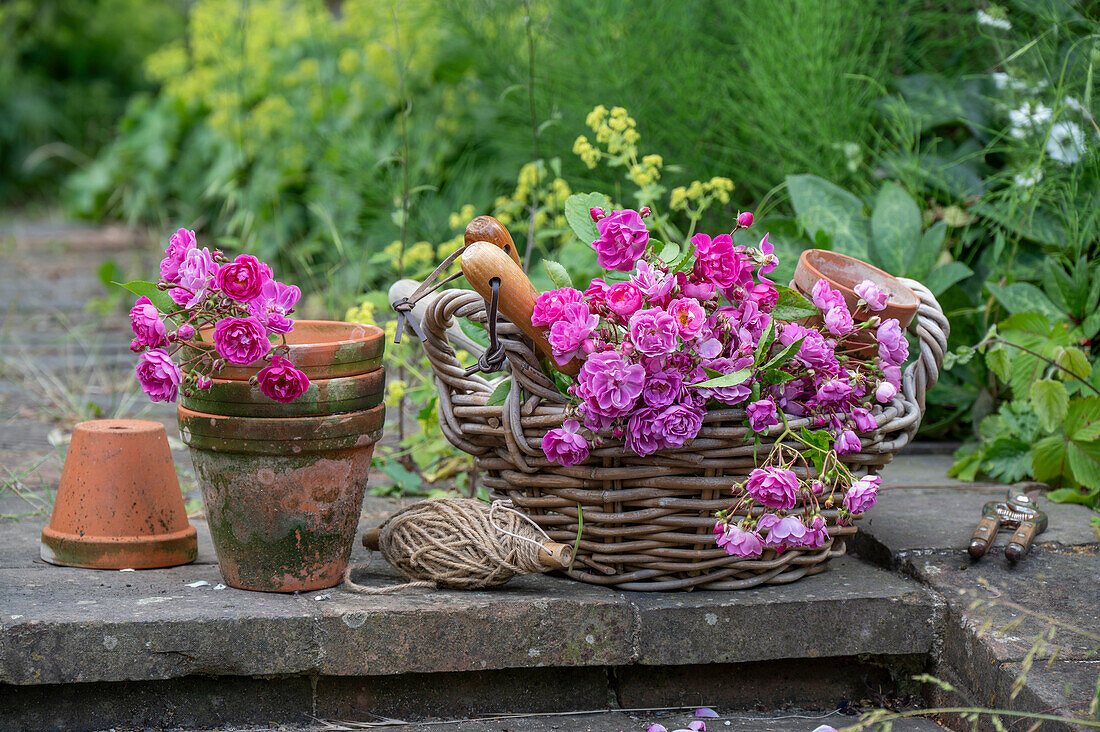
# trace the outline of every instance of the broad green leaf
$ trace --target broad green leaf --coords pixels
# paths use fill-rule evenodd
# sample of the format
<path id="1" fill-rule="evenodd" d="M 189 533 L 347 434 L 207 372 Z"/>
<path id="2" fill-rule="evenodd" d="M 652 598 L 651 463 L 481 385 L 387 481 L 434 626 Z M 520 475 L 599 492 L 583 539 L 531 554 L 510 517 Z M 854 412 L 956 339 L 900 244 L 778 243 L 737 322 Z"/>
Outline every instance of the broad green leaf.
<path id="1" fill-rule="evenodd" d="M 759 363 L 763 355 L 770 347 L 775 337 L 775 329 L 776 319 L 770 319 L 766 328 L 759 341 L 754 353 L 754 362 Z"/>
<path id="2" fill-rule="evenodd" d="M 804 174 L 787 176 L 786 181 L 792 203 L 799 221 L 811 240 L 817 241 L 817 232 L 824 232 L 828 237 L 834 250 L 864 260 L 868 259 L 870 234 L 867 220 L 863 213 L 864 205 L 860 199 L 849 192 L 817 176 Z"/>
<path id="3" fill-rule="evenodd" d="M 975 451 L 960 455 L 957 451 L 955 455 L 955 461 L 948 470 L 947 473 L 950 477 L 954 477 L 964 481 L 974 481 L 981 466 L 982 453 L 976 449 Z"/>
<path id="4" fill-rule="evenodd" d="M 789 373 L 778 369 L 772 369 L 761 372 L 759 380 L 766 384 L 773 385 L 779 384 L 799 378 L 798 375 Z"/>
<path id="5" fill-rule="evenodd" d="M 679 258 L 681 253 L 680 247 L 674 243 L 669 243 L 663 245 L 658 256 L 661 260 L 667 264 L 671 264 Z"/>
<path id="6" fill-rule="evenodd" d="M 479 323 L 471 321 L 466 318 L 458 318 L 459 325 L 461 330 L 470 340 L 484 348 L 489 348 L 489 338 L 487 330 Z"/>
<path id="7" fill-rule="evenodd" d="M 871 253 L 877 265 L 888 272 L 897 276 L 905 276 L 909 274 L 908 264 L 918 250 L 921 239 L 921 218 L 919 208 L 909 193 L 895 183 L 887 182 L 879 191 L 871 217 Z"/>
<path id="8" fill-rule="evenodd" d="M 139 297 L 143 296 L 147 297 L 160 313 L 164 316 L 179 310 L 180 306 L 175 303 L 167 292 L 158 289 L 155 283 L 144 281 L 131 281 L 126 283 L 112 282 L 114 284 L 124 288 Z"/>
<path id="9" fill-rule="evenodd" d="M 752 372 L 749 368 L 726 374 L 701 382 L 689 385 L 695 388 L 717 388 L 737 386 L 751 378 Z"/>
<path id="10" fill-rule="evenodd" d="M 1072 401 L 1067 412 L 1065 431 L 1071 439 L 1088 442 L 1100 439 L 1100 397 L 1077 398 Z"/>
<path id="11" fill-rule="evenodd" d="M 498 384 L 487 400 L 486 406 L 499 406 L 504 404 L 506 398 L 510 392 L 512 382 L 510 378 L 506 378 Z"/>
<path id="12" fill-rule="evenodd" d="M 1032 464 L 1032 474 L 1036 480 L 1049 483 L 1056 483 L 1060 481 L 1067 468 L 1067 442 L 1063 435 L 1053 435 L 1040 440 L 1031 448 Z"/>
<path id="13" fill-rule="evenodd" d="M 596 224 L 591 218 L 590 209 L 594 207 L 601 207 L 606 213 L 611 213 L 611 206 L 610 199 L 604 194 L 595 192 L 586 194 L 576 193 L 569 196 L 565 203 L 565 213 L 568 224 L 576 236 L 585 244 L 589 244 L 599 238 L 599 234 Z"/>
<path id="14" fill-rule="evenodd" d="M 782 321 L 794 321 L 820 314 L 818 308 L 807 298 L 791 288 L 777 285 L 778 296 L 776 306 L 771 313 L 773 318 Z"/>
<path id="15" fill-rule="evenodd" d="M 919 245 L 913 253 L 906 268 L 906 276 L 919 281 L 925 282 L 934 269 L 941 254 L 946 234 L 946 223 L 940 220 L 927 229 L 922 236 Z"/>
<path id="16" fill-rule="evenodd" d="M 544 259 L 542 261 L 543 267 L 550 279 L 557 288 L 573 288 L 572 281 L 566 269 L 559 263 Z"/>
<path id="17" fill-rule="evenodd" d="M 992 295 L 1002 304 L 1009 313 L 1014 314 L 1026 312 L 1038 312 L 1056 320 L 1064 317 L 1062 313 L 1038 287 L 1026 282 L 1018 282 L 1007 285 L 1000 285 L 993 283 L 985 283 Z"/>
<path id="18" fill-rule="evenodd" d="M 381 467 L 382 472 L 399 488 L 403 494 L 413 494 L 418 492 L 421 487 L 421 475 L 407 469 L 398 460 L 385 460 Z"/>
<path id="19" fill-rule="evenodd" d="M 1063 379 L 1075 377 L 1081 380 L 1087 380 L 1092 372 L 1092 366 L 1084 352 L 1077 347 L 1056 347 L 1054 354 L 1054 359 L 1065 371 L 1058 372 Z"/>
<path id="20" fill-rule="evenodd" d="M 1010 377 L 1010 365 L 1011 361 L 1009 353 L 1010 347 L 1000 345 L 996 345 L 989 348 L 985 356 L 985 360 L 986 364 L 1002 382 L 1008 382 Z"/>
<path id="21" fill-rule="evenodd" d="M 1060 503 L 1070 503 L 1084 505 L 1091 507 L 1096 507 L 1100 495 L 1100 491 L 1092 490 L 1086 492 L 1073 488 L 1061 488 L 1056 490 L 1051 491 L 1046 494 L 1047 499 L 1053 502 Z"/>
<path id="22" fill-rule="evenodd" d="M 973 272 L 968 266 L 960 262 L 955 261 L 935 268 L 926 276 L 922 278 L 916 278 L 924 283 L 933 294 L 938 296 L 944 292 L 950 287 L 958 282 L 971 276 Z"/>
<path id="23" fill-rule="evenodd" d="M 1031 386 L 1029 395 L 1031 404 L 1045 429 L 1049 432 L 1054 432 L 1067 415 L 1069 399 L 1065 386 L 1062 382 L 1047 378 L 1035 382 Z"/>
<path id="24" fill-rule="evenodd" d="M 1027 475 L 1031 469 L 1032 459 L 1030 453 L 1031 445 L 1023 440 L 1008 438 L 1002 438 L 996 440 L 985 449 L 981 468 L 990 475 L 1007 483 L 1017 482 Z"/>
<path id="25" fill-rule="evenodd" d="M 767 370 L 775 368 L 781 365 L 791 357 L 797 353 L 804 340 L 804 337 L 796 340 L 784 348 L 772 357 L 765 365 L 761 367 L 761 370 Z"/>
<path id="26" fill-rule="evenodd" d="M 1068 462 L 1073 476 L 1079 484 L 1091 489 L 1100 489 L 1100 441 L 1082 442 L 1073 439 L 1067 447 Z"/>

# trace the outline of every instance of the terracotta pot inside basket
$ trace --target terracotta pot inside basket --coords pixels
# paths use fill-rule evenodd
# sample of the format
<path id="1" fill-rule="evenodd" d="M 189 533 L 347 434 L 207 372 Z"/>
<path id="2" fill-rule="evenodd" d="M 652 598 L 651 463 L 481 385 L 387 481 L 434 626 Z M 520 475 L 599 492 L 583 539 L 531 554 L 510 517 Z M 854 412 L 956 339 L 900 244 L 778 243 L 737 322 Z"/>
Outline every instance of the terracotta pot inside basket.
<path id="1" fill-rule="evenodd" d="M 832 251 L 816 249 L 802 251 L 795 271 L 793 286 L 808 297 L 814 285 L 821 279 L 828 281 L 831 287 L 841 293 L 850 311 L 854 313 L 857 320 L 864 321 L 875 315 L 883 319 L 896 318 L 903 329 L 909 326 L 916 314 L 920 301 L 913 291 L 892 275 L 858 259 Z M 888 295 L 887 308 L 876 313 L 869 312 L 865 308 L 856 313 L 856 306 L 860 299 L 853 288 L 864 280 L 870 280 Z"/>

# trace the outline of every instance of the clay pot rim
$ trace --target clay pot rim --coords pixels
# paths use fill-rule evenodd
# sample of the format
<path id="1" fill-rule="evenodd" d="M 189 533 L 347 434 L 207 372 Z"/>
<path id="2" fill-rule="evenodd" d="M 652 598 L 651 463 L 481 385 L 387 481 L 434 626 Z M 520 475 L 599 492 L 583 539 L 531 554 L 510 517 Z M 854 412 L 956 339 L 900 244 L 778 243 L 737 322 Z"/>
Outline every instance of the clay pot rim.
<path id="1" fill-rule="evenodd" d="M 128 419 L 99 419 L 85 421 L 75 425 L 74 430 L 78 428 L 95 433 L 107 432 L 113 434 L 123 433 L 133 435 L 138 435 L 154 433 L 164 426 L 160 423 L 148 420 Z"/>
<path id="2" fill-rule="evenodd" d="M 855 263 L 870 270 L 895 285 L 902 296 L 907 298 L 907 302 L 902 302 L 891 298 L 886 307 L 894 307 L 915 313 L 920 304 L 920 300 L 914 292 L 893 275 L 860 259 L 834 251 L 814 248 L 803 251 L 798 262 L 817 279 L 827 279 L 833 287 L 857 301 L 859 297 L 852 288 L 827 276 L 821 272 L 816 262 L 822 258 L 835 258 Z"/>
<path id="3" fill-rule="evenodd" d="M 366 381 L 372 379 L 377 379 L 382 369 L 374 369 L 374 370 L 351 375 L 334 377 L 326 379 L 310 379 L 310 383 L 311 387 L 315 385 L 319 388 L 328 388 L 334 383 L 351 383 L 357 381 Z M 213 386 L 222 385 L 248 385 L 247 380 L 218 378 L 211 379 Z M 197 392 L 197 394 L 202 394 L 204 390 Z M 247 388 L 259 388 L 250 386 Z M 273 399 L 271 403 L 276 403 Z"/>
<path id="4" fill-rule="evenodd" d="M 69 532 L 59 531 L 48 525 L 42 529 L 43 540 L 48 536 L 54 540 L 86 544 L 90 543 L 101 544 L 116 544 L 130 546 L 137 546 L 146 545 L 153 546 L 161 543 L 185 539 L 196 536 L 198 532 L 192 524 L 178 531 L 156 534 L 114 536 L 87 534 L 80 534 Z"/>
<path id="5" fill-rule="evenodd" d="M 385 404 L 381 403 L 369 409 L 337 414 L 308 416 L 278 417 L 259 417 L 220 415 L 201 412 L 178 405 L 177 414 L 181 432 L 188 430 L 183 441 L 190 446 L 192 436 L 213 439 L 285 444 L 323 443 L 382 431 L 385 419 Z"/>

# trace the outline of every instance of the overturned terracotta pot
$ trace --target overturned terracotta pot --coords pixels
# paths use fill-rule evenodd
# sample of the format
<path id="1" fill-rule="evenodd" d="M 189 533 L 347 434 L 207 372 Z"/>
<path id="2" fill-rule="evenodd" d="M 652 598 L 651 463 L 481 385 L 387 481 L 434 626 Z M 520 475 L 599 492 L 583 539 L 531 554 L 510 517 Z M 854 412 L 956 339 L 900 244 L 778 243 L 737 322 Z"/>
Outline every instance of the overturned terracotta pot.
<path id="1" fill-rule="evenodd" d="M 370 409 L 338 415 L 278 418 L 237 417 L 196 412 L 182 406 L 178 408 L 181 435 L 190 448 L 196 473 L 201 483 L 208 524 L 225 582 L 236 588 L 272 592 L 310 591 L 339 585 L 349 559 L 367 483 L 374 445 L 382 434 L 385 413 L 383 404 Z"/>
<path id="2" fill-rule="evenodd" d="M 155 422 L 135 420 L 96 420 L 78 424 L 73 432 L 50 522 L 42 531 L 40 556 L 47 562 L 67 566 L 104 569 L 140 569 L 169 567 L 193 562 L 197 554 L 196 530 L 188 521 L 164 426 Z"/>

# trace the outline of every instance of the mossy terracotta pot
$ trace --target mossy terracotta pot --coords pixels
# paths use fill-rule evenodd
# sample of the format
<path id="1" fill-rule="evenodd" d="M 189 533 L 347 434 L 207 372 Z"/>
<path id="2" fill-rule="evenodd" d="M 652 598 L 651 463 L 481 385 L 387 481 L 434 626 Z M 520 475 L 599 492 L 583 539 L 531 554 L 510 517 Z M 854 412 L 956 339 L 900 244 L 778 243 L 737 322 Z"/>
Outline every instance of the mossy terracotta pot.
<path id="1" fill-rule="evenodd" d="M 917 312 L 920 301 L 913 291 L 892 275 L 863 261 L 840 253 L 818 249 L 810 249 L 802 252 L 795 270 L 792 286 L 806 296 L 810 297 L 814 286 L 820 279 L 825 279 L 833 289 L 841 293 L 849 310 L 856 321 L 864 322 L 874 315 L 882 319 L 896 318 L 903 330 L 911 323 Z M 888 295 L 887 305 L 883 311 L 872 312 L 864 308 L 856 310 L 860 298 L 853 288 L 864 280 L 870 280 Z M 852 335 L 851 340 L 857 345 L 849 355 L 859 359 L 871 359 L 877 355 L 878 346 L 874 331 L 862 330 Z M 816 326 L 823 323 L 818 315 L 809 322 Z"/>
<path id="2" fill-rule="evenodd" d="M 381 368 L 367 373 L 337 378 L 312 380 L 306 392 L 290 403 L 279 403 L 264 395 L 258 386 L 251 386 L 248 381 L 215 379 L 209 389 L 195 391 L 191 396 L 181 397 L 180 403 L 190 410 L 231 416 L 254 417 L 281 417 L 318 416 L 353 412 L 373 408 L 382 402 L 385 389 L 385 372 Z"/>
<path id="3" fill-rule="evenodd" d="M 169 567 L 194 562 L 197 552 L 196 529 L 189 524 L 165 429 L 160 423 L 136 420 L 96 420 L 78 424 L 73 432 L 50 522 L 42 531 L 40 553 L 43 560 L 58 565 L 103 569 L 141 569 Z"/>
<path id="4" fill-rule="evenodd" d="M 343 414 L 302 417 L 242 417 L 196 412 L 181 405 L 178 410 L 181 435 L 188 446 L 202 489 L 208 524 L 225 582 L 236 588 L 272 592 L 310 591 L 339 585 L 350 555 L 367 481 L 374 445 L 381 436 L 384 420 L 384 405 Z"/>
<path id="5" fill-rule="evenodd" d="M 285 336 L 289 351 L 286 357 L 311 380 L 325 380 L 368 373 L 381 368 L 384 348 L 384 332 L 376 326 L 336 321 L 308 320 L 295 320 L 293 331 Z M 257 374 L 268 362 L 262 360 L 247 366 L 228 365 L 215 375 L 222 380 L 246 381 Z M 201 330 L 199 335 L 204 344 L 212 344 L 213 328 Z M 189 349 L 193 357 L 202 345 Z"/>

